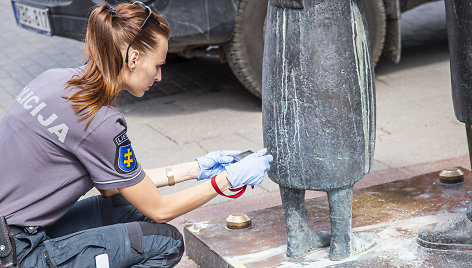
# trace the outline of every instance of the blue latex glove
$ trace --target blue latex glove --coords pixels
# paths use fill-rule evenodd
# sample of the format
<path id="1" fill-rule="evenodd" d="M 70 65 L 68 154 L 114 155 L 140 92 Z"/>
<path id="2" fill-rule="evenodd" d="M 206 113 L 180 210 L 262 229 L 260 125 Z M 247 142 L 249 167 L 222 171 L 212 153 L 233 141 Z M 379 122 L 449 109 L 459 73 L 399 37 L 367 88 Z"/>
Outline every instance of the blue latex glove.
<path id="1" fill-rule="evenodd" d="M 244 184 L 245 185 L 253 186 L 262 183 L 265 174 L 270 168 L 270 163 L 273 159 L 272 155 L 268 154 L 266 156 L 267 150 L 265 147 L 264 149 L 254 153 L 235 163 L 226 167 L 228 181 L 230 182 L 233 188 Z"/>
<path id="2" fill-rule="evenodd" d="M 225 166 L 231 164 L 234 160 L 234 156 L 240 153 L 242 151 L 217 151 L 215 152 L 211 152 L 204 156 L 200 157 L 196 159 L 199 165 L 199 170 L 197 176 L 197 180 L 208 179 L 212 178 L 214 176 L 219 174 L 225 170 Z"/>

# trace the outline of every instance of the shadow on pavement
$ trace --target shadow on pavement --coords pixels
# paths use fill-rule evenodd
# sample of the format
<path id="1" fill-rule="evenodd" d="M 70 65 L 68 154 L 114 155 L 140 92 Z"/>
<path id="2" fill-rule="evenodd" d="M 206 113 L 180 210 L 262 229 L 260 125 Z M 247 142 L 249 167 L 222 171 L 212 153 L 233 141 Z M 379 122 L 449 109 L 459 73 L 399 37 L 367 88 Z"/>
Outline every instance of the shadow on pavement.
<path id="1" fill-rule="evenodd" d="M 196 93 L 202 96 L 213 93 L 225 91 L 233 91 L 247 96 L 258 102 L 258 98 L 252 95 L 244 88 L 233 74 L 229 67 L 226 63 L 221 63 L 218 57 L 210 56 L 187 59 L 181 58 L 175 55 L 169 54 L 166 63 L 163 68 L 162 73 L 163 78 L 161 82 L 154 84 L 151 88 L 141 99 L 133 96 L 127 92 L 120 93 L 117 99 L 117 106 L 129 105 L 130 103 L 142 102 L 153 99 L 180 94 L 185 93 Z"/>
<path id="2" fill-rule="evenodd" d="M 419 46 L 415 46 L 403 48 L 402 51 L 400 63 L 396 64 L 390 60 L 385 58 L 381 58 L 376 67 L 375 71 L 376 75 L 383 75 L 420 67 L 434 64 L 446 61 L 449 61 L 449 53 L 447 40 L 442 42 L 426 44 Z"/>

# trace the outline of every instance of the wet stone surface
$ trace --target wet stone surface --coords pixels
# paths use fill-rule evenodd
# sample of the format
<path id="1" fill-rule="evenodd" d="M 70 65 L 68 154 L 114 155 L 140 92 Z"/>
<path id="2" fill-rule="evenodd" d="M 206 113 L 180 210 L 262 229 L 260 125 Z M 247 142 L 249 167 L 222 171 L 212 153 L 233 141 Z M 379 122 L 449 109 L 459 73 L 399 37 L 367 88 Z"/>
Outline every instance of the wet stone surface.
<path id="1" fill-rule="evenodd" d="M 472 179 L 469 171 L 462 168 L 465 176 L 464 182 L 454 185 L 441 184 L 438 179 L 439 171 L 404 180 L 400 180 L 355 191 L 353 198 L 353 216 L 352 221 L 354 233 L 368 234 L 377 243 L 370 250 L 341 261 L 332 261 L 328 259 L 329 248 L 315 249 L 299 258 L 289 258 L 285 256 L 286 246 L 286 233 L 282 207 L 278 206 L 248 213 L 254 225 L 248 230 L 230 230 L 226 228 L 225 219 L 196 223 L 185 228 L 185 236 L 187 247 L 187 254 L 203 267 L 207 267 L 209 263 L 239 267 L 294 267 L 468 267 L 472 256 L 472 251 L 451 251 L 431 250 L 418 246 L 416 240 L 419 229 L 428 224 L 449 220 L 460 213 L 464 213 L 472 196 Z M 327 198 L 323 197 L 306 201 L 309 223 L 313 229 L 329 231 L 329 211 Z"/>

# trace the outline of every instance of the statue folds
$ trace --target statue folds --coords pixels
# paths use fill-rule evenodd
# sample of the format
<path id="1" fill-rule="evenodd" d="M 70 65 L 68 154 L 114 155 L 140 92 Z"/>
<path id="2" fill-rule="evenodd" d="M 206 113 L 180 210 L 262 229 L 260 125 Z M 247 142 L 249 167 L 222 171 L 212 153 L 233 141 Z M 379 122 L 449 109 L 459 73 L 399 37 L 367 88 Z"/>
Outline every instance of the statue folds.
<path id="1" fill-rule="evenodd" d="M 351 229 L 353 184 L 369 172 L 373 158 L 375 133 L 375 108 L 374 77 L 369 52 L 367 29 L 359 0 L 270 0 L 267 13 L 263 65 L 263 121 L 264 143 L 274 157 L 269 177 L 279 184 L 287 228 L 287 255 L 291 257 L 301 255 L 313 248 L 331 245 L 329 256 L 331 260 L 343 259 L 356 252 L 367 250 L 373 245 L 369 238 L 353 234 Z M 328 192 L 331 226 L 331 234 L 313 230 L 308 226 L 306 210 L 304 202 L 305 190 L 319 190 Z"/>

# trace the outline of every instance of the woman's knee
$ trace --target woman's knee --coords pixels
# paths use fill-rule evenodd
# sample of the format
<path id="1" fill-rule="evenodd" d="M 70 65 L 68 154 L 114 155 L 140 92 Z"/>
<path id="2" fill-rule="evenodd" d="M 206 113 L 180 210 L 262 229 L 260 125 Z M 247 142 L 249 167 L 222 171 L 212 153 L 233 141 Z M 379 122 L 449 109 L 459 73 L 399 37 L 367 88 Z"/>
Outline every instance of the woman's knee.
<path id="1" fill-rule="evenodd" d="M 164 262 L 166 267 L 171 267 L 176 265 L 180 260 L 184 252 L 184 243 L 182 234 L 173 226 L 168 224 L 162 224 L 147 222 L 137 222 L 133 223 L 129 223 L 125 224 L 128 230 L 128 232 L 132 249 L 133 255 L 141 255 L 146 256 L 147 261 L 150 262 L 159 261 Z"/>

